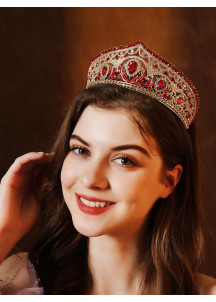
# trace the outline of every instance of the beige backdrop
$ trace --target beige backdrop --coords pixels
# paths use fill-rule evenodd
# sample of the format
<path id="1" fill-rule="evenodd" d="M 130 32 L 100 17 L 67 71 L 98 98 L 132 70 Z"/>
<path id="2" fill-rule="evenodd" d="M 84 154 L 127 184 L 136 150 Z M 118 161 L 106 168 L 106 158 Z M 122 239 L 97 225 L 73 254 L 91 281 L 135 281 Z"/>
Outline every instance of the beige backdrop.
<path id="1" fill-rule="evenodd" d="M 216 277 L 216 259 L 215 255 L 216 245 L 216 222 L 215 218 L 216 208 L 215 194 L 216 178 L 216 158 L 215 154 L 216 140 L 216 105 L 215 101 L 216 93 L 215 83 L 216 79 L 216 62 L 215 58 L 216 48 L 216 8 L 0 8 L 0 32 L 1 46 L 0 51 L 3 67 L 0 71 L 1 89 L 0 135 L 1 139 L 1 176 L 16 157 L 31 150 L 45 150 L 50 144 L 61 118 L 61 113 L 70 100 L 86 85 L 86 73 L 90 60 L 102 50 L 115 46 L 122 45 L 142 39 L 149 47 L 183 71 L 196 85 L 200 95 L 201 107 L 197 120 L 200 148 L 202 179 L 202 193 L 206 215 L 207 224 L 206 239 L 206 256 L 200 270 L 205 273 Z M 35 240 L 40 226 L 37 225 L 18 245 L 22 250 L 29 249 Z"/>

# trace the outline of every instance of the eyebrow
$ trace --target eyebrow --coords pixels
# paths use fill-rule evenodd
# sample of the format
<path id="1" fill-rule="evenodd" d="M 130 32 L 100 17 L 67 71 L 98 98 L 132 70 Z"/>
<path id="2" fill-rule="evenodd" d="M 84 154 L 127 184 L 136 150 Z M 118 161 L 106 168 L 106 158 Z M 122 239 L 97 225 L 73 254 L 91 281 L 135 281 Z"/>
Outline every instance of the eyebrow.
<path id="1" fill-rule="evenodd" d="M 137 150 L 141 152 L 146 156 L 149 158 L 151 158 L 150 154 L 147 151 L 147 150 L 140 146 L 131 144 L 126 144 L 128 145 L 123 145 L 117 146 L 112 148 L 111 151 L 119 151 L 131 149 Z M 70 138 L 71 139 L 75 139 L 79 141 L 83 144 L 89 147 L 90 145 L 84 140 L 79 136 L 74 134 L 72 134 Z"/>

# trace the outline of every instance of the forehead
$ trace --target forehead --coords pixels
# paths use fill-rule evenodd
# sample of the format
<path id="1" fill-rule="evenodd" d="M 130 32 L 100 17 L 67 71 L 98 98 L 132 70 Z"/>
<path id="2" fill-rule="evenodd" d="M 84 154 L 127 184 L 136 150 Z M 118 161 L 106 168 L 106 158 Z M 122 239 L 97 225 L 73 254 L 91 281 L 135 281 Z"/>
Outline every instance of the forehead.
<path id="1" fill-rule="evenodd" d="M 116 145 L 127 144 L 127 143 L 134 144 L 144 145 L 148 148 L 150 152 L 155 152 L 157 145 L 155 139 L 151 137 L 146 140 L 140 131 L 139 127 L 133 122 L 131 117 L 128 112 L 124 109 L 120 108 L 115 110 L 103 109 L 93 106 L 88 106 L 83 112 L 74 129 L 73 134 L 79 135 L 83 138 L 90 142 L 96 142 L 104 144 Z"/>

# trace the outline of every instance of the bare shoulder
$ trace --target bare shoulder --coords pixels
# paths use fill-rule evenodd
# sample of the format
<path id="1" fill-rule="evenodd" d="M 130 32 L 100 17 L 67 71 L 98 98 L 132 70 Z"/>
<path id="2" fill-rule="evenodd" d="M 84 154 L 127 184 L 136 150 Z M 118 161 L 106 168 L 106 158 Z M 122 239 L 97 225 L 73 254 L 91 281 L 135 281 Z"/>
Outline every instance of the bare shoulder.
<path id="1" fill-rule="evenodd" d="M 200 285 L 201 290 L 201 294 L 208 295 L 216 295 L 216 278 L 211 277 L 200 273 L 197 273 L 198 281 Z"/>

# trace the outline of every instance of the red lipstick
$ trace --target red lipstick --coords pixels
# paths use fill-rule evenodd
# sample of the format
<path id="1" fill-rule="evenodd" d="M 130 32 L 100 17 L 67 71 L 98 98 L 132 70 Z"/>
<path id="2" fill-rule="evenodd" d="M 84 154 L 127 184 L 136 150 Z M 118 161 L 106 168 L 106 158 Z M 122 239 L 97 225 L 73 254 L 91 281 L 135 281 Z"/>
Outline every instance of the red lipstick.
<path id="1" fill-rule="evenodd" d="M 115 204 L 115 203 L 105 200 L 97 198 L 85 196 L 86 195 L 79 195 L 75 193 L 77 204 L 79 208 L 83 213 L 91 215 L 98 215 L 106 212 L 110 210 Z M 89 201 L 100 202 L 108 202 L 112 203 L 108 206 L 104 207 L 91 207 L 81 202 L 80 197 L 81 197 Z"/>

